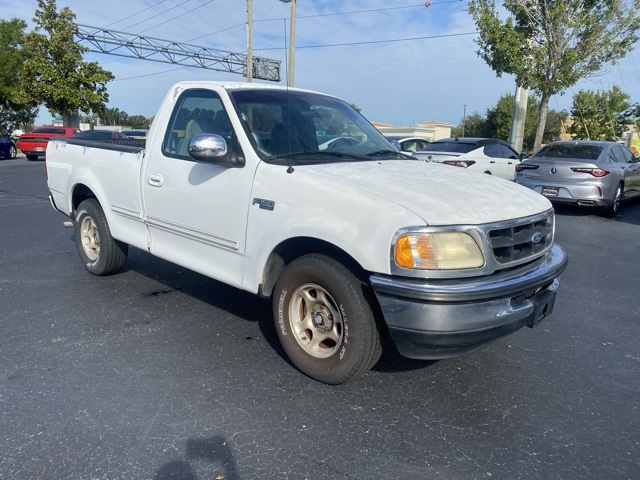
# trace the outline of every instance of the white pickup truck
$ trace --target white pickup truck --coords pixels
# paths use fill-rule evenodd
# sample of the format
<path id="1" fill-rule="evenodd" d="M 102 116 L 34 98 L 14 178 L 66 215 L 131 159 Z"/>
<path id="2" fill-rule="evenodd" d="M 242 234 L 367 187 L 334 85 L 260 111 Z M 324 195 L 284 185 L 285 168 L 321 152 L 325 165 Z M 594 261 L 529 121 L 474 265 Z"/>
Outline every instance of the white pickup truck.
<path id="1" fill-rule="evenodd" d="M 402 356 L 421 359 L 440 359 L 468 353 L 497 338 L 526 326 L 533 327 L 550 315 L 566 259 L 563 249 L 554 243 L 554 210 L 544 197 L 514 183 L 408 157 L 396 151 L 380 133 L 348 104 L 332 96 L 286 87 L 255 84 L 208 82 L 181 82 L 171 88 L 156 115 L 145 144 L 136 146 L 67 138 L 50 141 L 45 154 L 51 205 L 74 220 L 76 248 L 87 270 L 96 275 L 111 275 L 123 267 L 130 245 L 240 289 L 272 299 L 275 328 L 286 354 L 303 373 L 322 382 L 338 385 L 367 371 L 379 360 L 383 347 L 396 345 Z"/>

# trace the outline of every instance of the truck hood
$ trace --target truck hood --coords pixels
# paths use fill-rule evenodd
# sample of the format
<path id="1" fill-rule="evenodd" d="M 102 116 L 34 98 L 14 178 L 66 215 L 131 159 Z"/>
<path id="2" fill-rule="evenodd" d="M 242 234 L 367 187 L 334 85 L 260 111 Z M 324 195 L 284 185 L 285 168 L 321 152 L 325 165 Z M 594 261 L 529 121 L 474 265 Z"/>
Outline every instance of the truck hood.
<path id="1" fill-rule="evenodd" d="M 379 161 L 297 166 L 293 174 L 314 175 L 345 186 L 339 190 L 358 196 L 359 191 L 364 191 L 385 201 L 392 202 L 409 210 L 423 219 L 426 225 L 481 224 L 534 215 L 552 208 L 551 203 L 541 195 L 527 188 L 503 179 L 442 164 L 411 160 Z"/>

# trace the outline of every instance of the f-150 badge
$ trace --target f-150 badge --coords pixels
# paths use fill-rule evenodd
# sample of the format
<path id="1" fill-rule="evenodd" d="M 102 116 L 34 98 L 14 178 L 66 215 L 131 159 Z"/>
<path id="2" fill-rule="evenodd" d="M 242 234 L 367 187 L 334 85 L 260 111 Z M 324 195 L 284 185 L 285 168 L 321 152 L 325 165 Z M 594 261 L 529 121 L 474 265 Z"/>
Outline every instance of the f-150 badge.
<path id="1" fill-rule="evenodd" d="M 264 199 L 258 198 L 254 198 L 252 202 L 252 205 L 258 204 L 260 209 L 264 209 L 266 210 L 273 211 L 275 207 L 275 201 L 271 200 Z"/>

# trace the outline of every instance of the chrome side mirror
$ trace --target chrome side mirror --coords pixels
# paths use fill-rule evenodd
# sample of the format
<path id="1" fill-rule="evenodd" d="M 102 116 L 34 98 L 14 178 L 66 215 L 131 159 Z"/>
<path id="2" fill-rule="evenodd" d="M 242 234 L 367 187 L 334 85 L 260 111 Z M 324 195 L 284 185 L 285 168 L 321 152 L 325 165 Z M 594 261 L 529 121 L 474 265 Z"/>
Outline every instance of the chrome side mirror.
<path id="1" fill-rule="evenodd" d="M 220 136 L 215 134 L 206 133 L 196 135 L 189 141 L 188 152 L 191 157 L 199 162 L 212 163 L 220 163 L 221 157 L 225 157 L 228 152 L 227 145 L 225 139 Z"/>

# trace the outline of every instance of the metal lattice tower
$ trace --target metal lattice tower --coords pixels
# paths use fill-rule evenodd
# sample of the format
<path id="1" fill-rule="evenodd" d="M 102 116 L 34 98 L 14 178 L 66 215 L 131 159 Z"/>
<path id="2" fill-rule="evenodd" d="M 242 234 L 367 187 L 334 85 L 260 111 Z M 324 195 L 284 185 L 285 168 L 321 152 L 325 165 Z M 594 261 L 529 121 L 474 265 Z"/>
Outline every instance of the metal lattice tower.
<path id="1" fill-rule="evenodd" d="M 77 29 L 75 35 L 78 42 L 86 44 L 91 52 L 172 64 L 247 75 L 247 55 L 172 41 L 89 26 L 76 24 Z M 252 57 L 252 78 L 274 81 L 280 81 L 280 61 L 259 57 Z"/>

